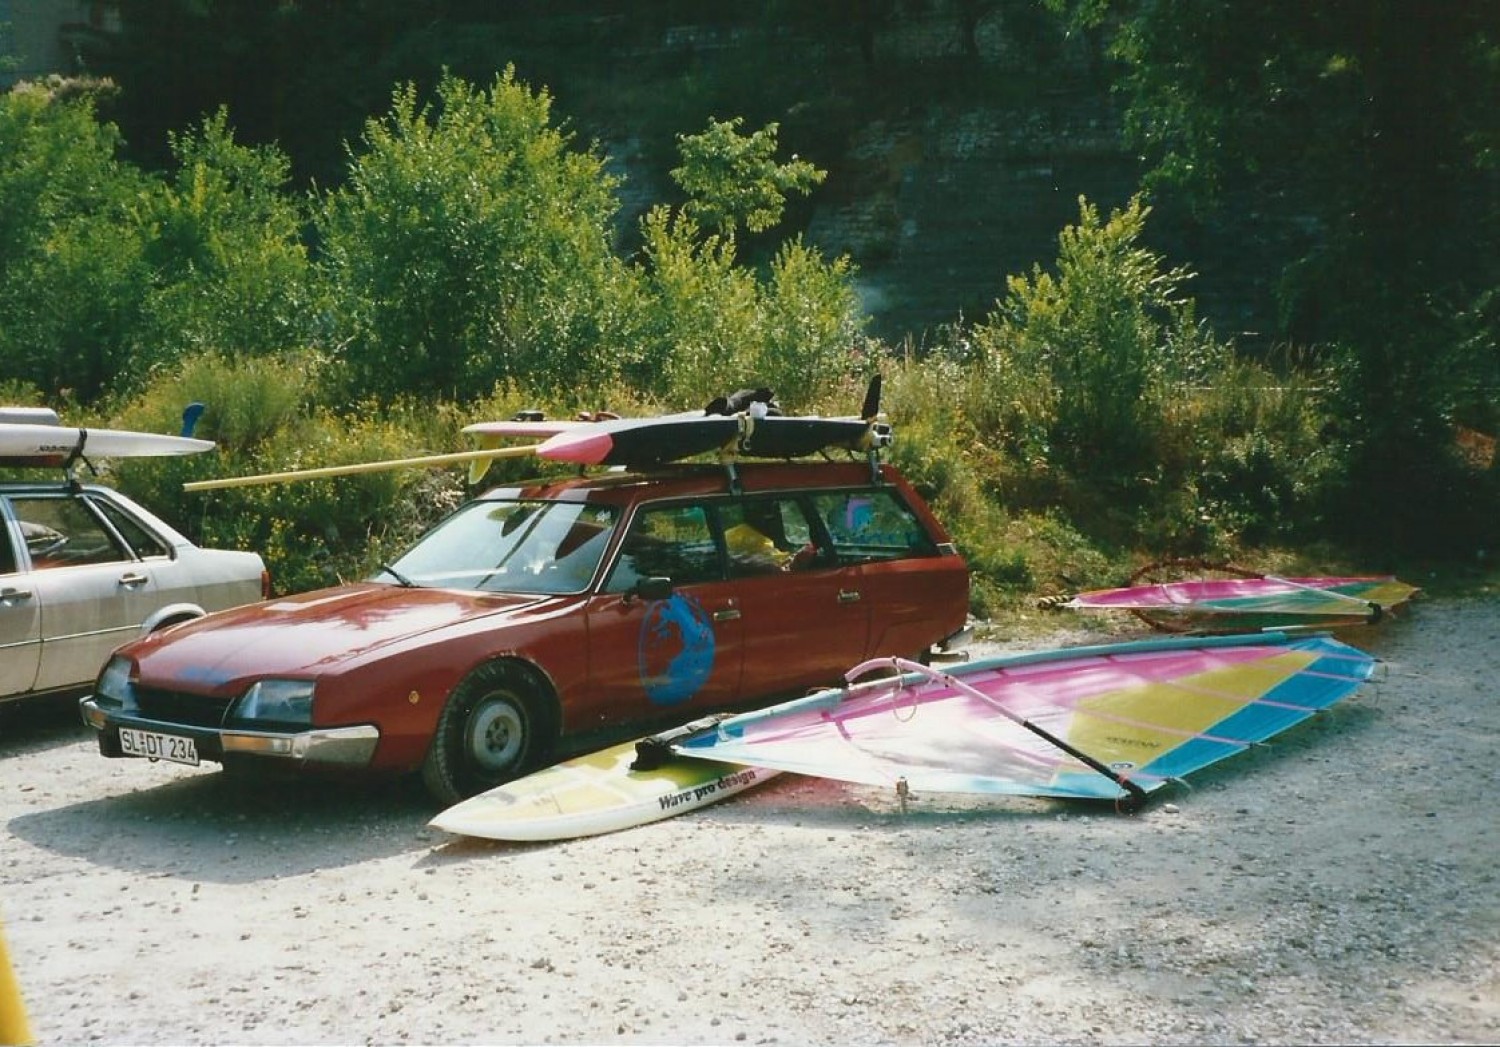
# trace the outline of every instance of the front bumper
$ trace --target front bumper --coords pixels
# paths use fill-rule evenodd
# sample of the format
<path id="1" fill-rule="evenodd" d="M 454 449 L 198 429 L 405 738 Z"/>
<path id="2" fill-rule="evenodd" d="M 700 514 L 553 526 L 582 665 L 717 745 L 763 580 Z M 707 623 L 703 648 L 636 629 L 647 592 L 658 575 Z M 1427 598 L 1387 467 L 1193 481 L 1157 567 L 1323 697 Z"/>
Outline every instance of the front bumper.
<path id="1" fill-rule="evenodd" d="M 126 757 L 119 738 L 120 728 L 129 728 L 192 739 L 201 758 L 221 762 L 241 756 L 285 760 L 310 766 L 363 767 L 370 763 L 379 741 L 380 730 L 372 725 L 309 729 L 294 731 L 262 731 L 205 727 L 160 721 L 103 708 L 91 694 L 80 700 L 79 708 L 84 724 L 99 732 L 100 753 L 108 757 Z"/>

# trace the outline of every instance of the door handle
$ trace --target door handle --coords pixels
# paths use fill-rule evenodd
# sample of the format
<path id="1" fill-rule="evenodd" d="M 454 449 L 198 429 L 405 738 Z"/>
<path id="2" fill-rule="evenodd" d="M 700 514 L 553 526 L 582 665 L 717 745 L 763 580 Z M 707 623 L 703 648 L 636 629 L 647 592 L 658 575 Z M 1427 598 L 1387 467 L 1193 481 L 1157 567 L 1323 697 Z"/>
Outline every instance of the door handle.
<path id="1" fill-rule="evenodd" d="M 33 591 L 12 587 L 6 587 L 0 590 L 0 603 L 8 603 L 21 601 L 31 599 L 33 595 Z"/>
<path id="2" fill-rule="evenodd" d="M 845 590 L 840 590 L 837 598 L 840 603 L 845 604 L 858 602 L 861 598 L 861 594 L 859 591 Z"/>
<path id="3" fill-rule="evenodd" d="M 133 572 L 121 576 L 118 582 L 119 585 L 126 588 L 135 588 L 146 584 L 149 579 L 147 575 L 137 572 Z"/>
<path id="4" fill-rule="evenodd" d="M 725 608 L 713 612 L 712 619 L 717 622 L 737 620 L 741 618 L 741 612 L 735 608 Z"/>

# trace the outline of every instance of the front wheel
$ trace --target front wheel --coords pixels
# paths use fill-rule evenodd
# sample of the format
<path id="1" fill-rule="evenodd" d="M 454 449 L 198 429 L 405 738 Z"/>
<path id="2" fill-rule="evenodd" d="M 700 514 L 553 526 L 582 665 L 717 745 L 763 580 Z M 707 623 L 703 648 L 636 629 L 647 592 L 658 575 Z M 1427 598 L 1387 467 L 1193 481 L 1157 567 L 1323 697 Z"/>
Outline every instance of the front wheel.
<path id="1" fill-rule="evenodd" d="M 474 671 L 454 689 L 440 716 L 422 771 L 423 784 L 440 803 L 452 804 L 513 779 L 524 770 L 544 746 L 539 694 L 532 680 L 523 669 L 494 662 Z"/>

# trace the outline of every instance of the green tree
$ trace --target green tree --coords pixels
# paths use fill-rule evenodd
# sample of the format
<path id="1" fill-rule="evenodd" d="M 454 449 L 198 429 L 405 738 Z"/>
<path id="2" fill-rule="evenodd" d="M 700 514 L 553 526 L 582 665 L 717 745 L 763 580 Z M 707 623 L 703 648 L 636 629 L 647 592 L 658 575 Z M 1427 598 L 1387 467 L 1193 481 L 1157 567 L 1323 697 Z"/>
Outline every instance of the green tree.
<path id="1" fill-rule="evenodd" d="M 1051 0 L 1086 23 L 1113 27 L 1112 48 L 1134 138 L 1155 164 L 1154 185 L 1189 198 L 1208 219 L 1232 207 L 1258 215 L 1263 226 L 1299 230 L 1280 239 L 1282 336 L 1327 346 L 1340 363 L 1340 440 L 1346 452 L 1348 483 L 1337 490 L 1333 512 L 1379 540 L 1447 541 L 1473 481 L 1452 470 L 1451 422 L 1500 398 L 1494 384 L 1476 390 L 1475 375 L 1493 376 L 1500 346 L 1495 329 L 1477 335 L 1472 324 L 1500 285 L 1500 110 L 1489 101 L 1500 96 L 1500 5 L 1422 2 L 1418 0 L 1214 0 Z"/>
<path id="2" fill-rule="evenodd" d="M 1189 274 L 1181 268 L 1166 269 L 1162 258 L 1140 244 L 1149 210 L 1139 198 L 1104 220 L 1090 203 L 1080 200 L 1080 221 L 1060 234 L 1055 274 L 1036 266 L 1030 276 L 1011 276 L 1005 300 L 974 330 L 974 344 L 991 380 L 991 406 L 986 423 L 1019 458 L 1036 463 L 1047 460 L 1056 467 L 1131 494 L 1154 464 L 1164 407 L 1182 383 L 1205 379 L 1226 361 L 1225 351 L 1196 323 L 1193 304 L 1182 291 Z"/>
<path id="3" fill-rule="evenodd" d="M 817 386 L 836 389 L 842 380 L 857 376 L 871 366 L 861 355 L 865 317 L 852 283 L 855 269 L 846 256 L 827 262 L 817 250 L 796 239 L 784 245 L 773 259 L 767 279 L 761 285 L 759 308 L 764 335 L 751 372 L 757 380 L 779 391 L 790 402 L 802 400 L 798 394 L 812 393 L 808 377 L 815 377 Z"/>
<path id="4" fill-rule="evenodd" d="M 403 393 L 440 393 L 462 399 L 487 392 L 498 381 L 525 381 L 546 389 L 607 381 L 622 365 L 618 302 L 629 297 L 628 275 L 610 250 L 611 221 L 618 206 L 600 156 L 574 148 L 571 135 L 551 123 L 551 99 L 545 90 L 531 91 L 509 68 L 486 92 L 450 76 L 441 81 L 434 103 L 421 103 L 412 84 L 396 90 L 388 116 L 368 123 L 345 185 L 327 196 L 317 219 L 343 362 L 352 391 L 388 397 Z"/>
<path id="5" fill-rule="evenodd" d="M 807 194 L 824 180 L 827 173 L 794 156 L 786 164 L 776 163 L 778 124 L 772 123 L 746 136 L 738 132 L 744 118 L 736 117 L 728 121 L 709 120 L 707 129 L 698 135 L 680 135 L 677 141 L 682 164 L 671 171 L 671 176 L 690 198 L 684 209 L 696 222 L 728 237 L 740 226 L 752 233 L 764 232 L 780 223 L 789 193 Z"/>
<path id="6" fill-rule="evenodd" d="M 0 367 L 8 377 L 23 379 L 47 391 L 69 390 L 85 401 L 96 397 L 117 373 L 129 366 L 128 333 L 136 326 L 145 268 L 128 213 L 147 187 L 141 175 L 115 157 L 121 141 L 115 126 L 96 120 L 95 103 L 101 85 L 54 81 L 43 84 L 23 84 L 0 96 Z"/>
<path id="7" fill-rule="evenodd" d="M 753 271 L 737 266 L 733 237 L 703 236 L 691 218 L 659 205 L 642 218 L 643 259 L 640 267 L 642 299 L 637 335 L 641 346 L 640 365 L 630 376 L 637 385 L 680 403 L 711 399 L 724 385 L 758 381 L 748 370 L 751 341 L 757 325 L 757 285 Z"/>
<path id="8" fill-rule="evenodd" d="M 797 241 L 782 246 L 765 276 L 737 263 L 734 237 L 702 233 L 690 217 L 660 205 L 642 220 L 643 255 L 635 336 L 640 347 L 639 362 L 630 375 L 637 386 L 679 404 L 703 402 L 716 395 L 750 385 L 771 387 L 787 407 L 807 404 L 861 369 L 859 342 L 863 320 L 852 284 L 852 267 L 846 258 L 826 263 L 818 252 Z"/>
<path id="9" fill-rule="evenodd" d="M 644 386 L 679 402 L 690 402 L 750 384 L 772 387 L 788 404 L 815 399 L 819 385 L 833 389 L 860 366 L 856 347 L 863 322 L 852 284 L 852 266 L 845 257 L 829 262 L 798 239 L 782 246 L 762 274 L 738 261 L 736 230 L 765 233 L 781 222 L 788 191 L 806 192 L 825 175 L 799 159 L 785 165 L 775 163 L 776 124 L 747 137 L 737 133 L 743 118 L 715 122 L 702 135 L 677 137 L 682 164 L 671 173 L 692 198 L 678 210 L 658 205 L 641 221 L 640 314 L 637 335 L 642 348 L 636 374 Z"/>
<path id="10" fill-rule="evenodd" d="M 237 145 L 222 109 L 193 132 L 171 135 L 170 140 L 177 167 L 173 180 L 162 184 L 135 210 L 150 278 L 135 358 L 165 361 L 210 349 L 237 354 L 256 354 L 305 346 L 312 333 L 313 305 L 310 264 L 302 240 L 303 216 L 296 198 L 285 192 L 289 165 L 278 149 Z"/>

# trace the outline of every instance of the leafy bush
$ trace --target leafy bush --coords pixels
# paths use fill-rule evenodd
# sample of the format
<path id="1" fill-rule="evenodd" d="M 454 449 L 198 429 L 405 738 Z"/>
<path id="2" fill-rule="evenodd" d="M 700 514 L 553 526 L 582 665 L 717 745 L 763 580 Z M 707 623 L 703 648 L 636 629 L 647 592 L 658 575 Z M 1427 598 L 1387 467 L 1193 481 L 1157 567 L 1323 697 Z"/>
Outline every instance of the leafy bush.
<path id="1" fill-rule="evenodd" d="M 248 455 L 312 406 L 319 383 L 321 363 L 313 353 L 235 359 L 212 350 L 183 360 L 173 367 L 159 367 L 142 393 L 117 412 L 116 420 L 127 428 L 161 432 L 176 431 L 185 406 L 196 401 L 205 405 L 193 435 L 218 442 L 218 454 Z M 207 465 L 208 459 L 196 458 L 183 460 Z"/>
<path id="2" fill-rule="evenodd" d="M 736 265 L 734 239 L 701 235 L 694 221 L 663 206 L 654 208 L 642 220 L 643 251 L 641 312 L 634 333 L 640 347 L 638 361 L 625 374 L 634 385 L 673 401 L 702 402 L 723 391 L 726 379 L 735 386 L 754 379 L 733 377 L 746 373 L 751 335 L 756 325 L 758 298 L 755 274 Z"/>
<path id="3" fill-rule="evenodd" d="M 176 431 L 184 404 L 198 399 L 206 404 L 196 435 L 219 441 L 215 452 L 178 458 L 134 459 L 116 462 L 109 479 L 200 543 L 258 551 L 266 560 L 278 592 L 295 592 L 362 575 L 457 504 L 462 492 L 460 475 L 451 469 L 436 478 L 414 468 L 331 478 L 193 492 L 182 491 L 183 482 L 414 457 L 427 451 L 449 451 L 452 433 L 442 429 L 442 419 L 452 422 L 451 412 L 368 404 L 342 415 L 309 403 L 305 367 L 293 359 L 232 361 L 213 353 L 187 362 L 178 372 L 158 379 L 111 418 L 118 427 L 162 432 Z"/>
<path id="4" fill-rule="evenodd" d="M 867 366 L 859 349 L 864 322 L 852 284 L 853 268 L 847 257 L 825 262 L 819 252 L 797 239 L 781 248 L 772 264 L 769 280 L 760 288 L 759 305 L 761 335 L 746 374 L 778 391 L 786 406 L 807 404 L 821 386 L 836 388 L 861 375 Z"/>
<path id="5" fill-rule="evenodd" d="M 773 160 L 777 147 L 778 124 L 772 123 L 748 135 L 740 135 L 740 116 L 724 122 L 710 118 L 707 128 L 699 134 L 678 136 L 681 165 L 671 171 L 671 176 L 691 197 L 683 211 L 696 221 L 728 237 L 740 226 L 753 233 L 763 232 L 781 223 L 788 193 L 806 194 L 825 179 L 827 173 L 796 157 L 782 165 Z"/>
<path id="6" fill-rule="evenodd" d="M 690 218 L 660 206 L 643 218 L 644 259 L 640 269 L 639 317 L 634 329 L 641 353 L 624 375 L 635 387 L 680 407 L 703 403 L 715 396 L 749 385 L 771 387 L 787 409 L 801 408 L 859 375 L 868 364 L 859 350 L 861 322 L 847 259 L 825 262 L 819 253 L 794 240 L 778 253 L 765 280 L 737 263 L 734 238 L 703 234 Z"/>
<path id="7" fill-rule="evenodd" d="M 64 85 L 22 84 L 0 95 L 0 373 L 29 382 L 50 393 L 68 390 L 87 402 L 133 365 L 128 348 L 143 294 L 144 264 L 129 214 L 146 187 L 145 176 L 116 160 L 121 138 L 115 126 L 95 119 L 95 89 L 66 90 Z"/>
<path id="8" fill-rule="evenodd" d="M 274 148 L 251 148 L 235 144 L 223 109 L 193 132 L 171 135 L 170 144 L 177 167 L 173 181 L 156 186 L 134 211 L 150 282 L 132 355 L 138 368 L 210 349 L 236 354 L 261 354 L 306 345 L 311 336 L 315 303 L 309 259 L 301 238 L 304 220 L 298 201 L 284 192 L 289 175 L 287 159 Z"/>
<path id="9" fill-rule="evenodd" d="M 620 299 L 630 300 L 629 279 L 609 250 L 615 186 L 597 155 L 572 149 L 570 136 L 551 124 L 549 94 L 531 91 L 508 70 L 486 92 L 445 76 L 433 104 L 420 104 L 414 85 L 397 90 L 388 116 L 368 123 L 345 186 L 326 197 L 317 222 L 340 347 L 338 354 L 349 396 L 440 395 L 465 399 L 501 380 L 524 381 L 540 389 L 564 389 L 618 373 Z"/>
<path id="10" fill-rule="evenodd" d="M 1081 200 L 1079 224 L 1062 231 L 1055 275 L 1036 267 L 1030 277 L 1010 277 L 1006 299 L 972 332 L 979 357 L 991 367 L 996 423 L 1004 440 L 1023 455 L 1041 451 L 1059 467 L 1129 492 L 1152 461 L 1162 408 L 1176 385 L 1202 377 L 1225 361 L 1227 352 L 1195 323 L 1191 303 L 1179 295 L 1188 274 L 1181 269 L 1163 270 L 1160 257 L 1138 245 L 1149 210 L 1138 199 L 1102 221 L 1096 208 Z"/>
<path id="11" fill-rule="evenodd" d="M 1207 533 L 1199 543 L 1164 541 L 1156 547 L 1194 554 L 1218 551 L 1230 545 L 1256 545 L 1308 536 L 1318 493 L 1337 461 L 1322 437 L 1328 414 L 1320 396 L 1327 375 L 1297 365 L 1274 367 L 1240 359 L 1227 364 L 1211 381 L 1184 392 L 1164 417 L 1163 466 L 1181 488 L 1191 487 L 1195 495 L 1193 511 Z"/>

